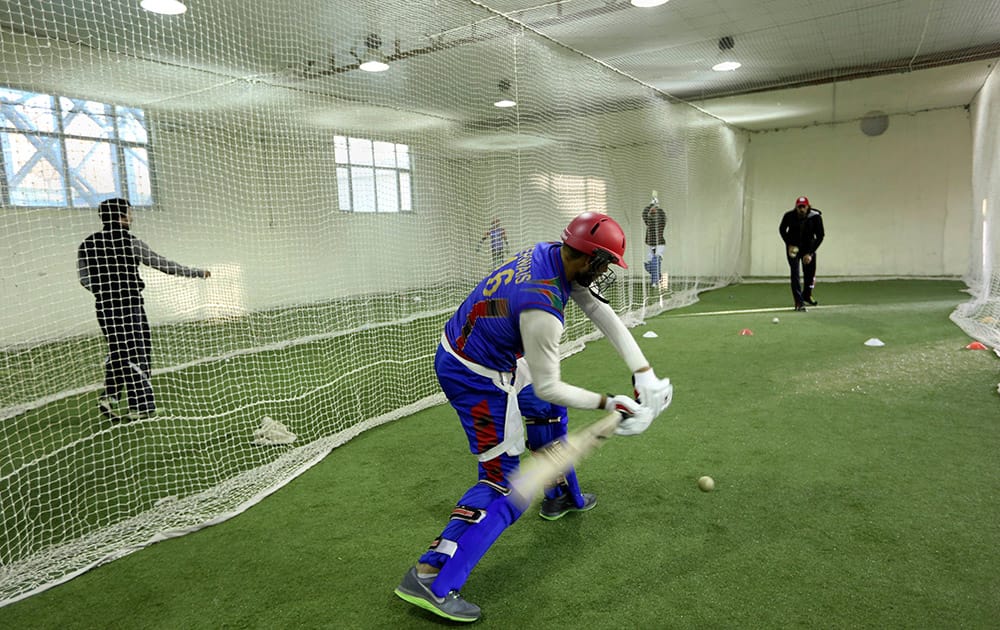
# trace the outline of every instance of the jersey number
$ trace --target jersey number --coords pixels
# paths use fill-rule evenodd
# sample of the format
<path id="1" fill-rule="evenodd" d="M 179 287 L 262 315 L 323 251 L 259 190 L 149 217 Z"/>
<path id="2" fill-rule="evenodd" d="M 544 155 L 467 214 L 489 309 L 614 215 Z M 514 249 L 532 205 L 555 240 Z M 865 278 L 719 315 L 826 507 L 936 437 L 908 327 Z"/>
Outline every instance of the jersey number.
<path id="1" fill-rule="evenodd" d="M 483 296 L 486 297 L 492 296 L 502 286 L 511 282 L 514 277 L 514 271 L 510 269 L 502 269 L 486 280 L 486 284 L 483 290 Z"/>

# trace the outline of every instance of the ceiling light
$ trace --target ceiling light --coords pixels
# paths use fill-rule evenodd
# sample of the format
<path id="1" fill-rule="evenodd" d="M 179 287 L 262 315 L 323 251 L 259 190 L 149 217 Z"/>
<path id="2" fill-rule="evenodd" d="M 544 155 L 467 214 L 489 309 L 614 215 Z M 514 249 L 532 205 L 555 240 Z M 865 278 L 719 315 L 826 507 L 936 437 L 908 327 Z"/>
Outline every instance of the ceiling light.
<path id="1" fill-rule="evenodd" d="M 362 58 L 359 59 L 359 68 L 364 71 L 369 72 L 382 72 L 388 70 L 389 66 L 385 61 L 380 49 L 382 43 L 379 35 L 373 33 L 368 35 L 365 42 L 366 49 Z"/>
<path id="2" fill-rule="evenodd" d="M 712 66 L 712 71 L 723 72 L 732 71 L 740 68 L 742 64 L 739 62 L 728 60 L 724 60 Z M 735 45 L 735 39 L 731 36 L 724 36 L 719 39 L 718 43 L 718 47 L 720 51 L 720 58 L 725 59 L 727 55 L 723 56 L 722 52 L 732 50 Z"/>
<path id="3" fill-rule="evenodd" d="M 742 66 L 741 62 L 729 61 L 724 61 L 712 66 L 712 70 L 719 72 L 724 72 L 736 70 Z"/>
<path id="4" fill-rule="evenodd" d="M 645 8 L 653 7 L 662 5 L 670 0 L 631 0 L 631 4 L 636 7 Z"/>
<path id="5" fill-rule="evenodd" d="M 178 0 L 141 0 L 140 5 L 143 9 L 154 13 L 166 15 L 181 15 L 187 11 L 187 6 Z"/>
<path id="6" fill-rule="evenodd" d="M 376 58 L 372 58 L 372 59 L 362 62 L 359 67 L 362 70 L 368 72 L 382 72 L 389 69 L 389 65 L 382 61 Z"/>
<path id="7" fill-rule="evenodd" d="M 494 102 L 494 106 L 500 108 L 508 108 L 516 106 L 516 101 L 510 98 L 508 95 L 511 85 L 510 81 L 506 79 L 501 79 L 498 84 L 499 91 L 500 95 L 497 101 Z"/>

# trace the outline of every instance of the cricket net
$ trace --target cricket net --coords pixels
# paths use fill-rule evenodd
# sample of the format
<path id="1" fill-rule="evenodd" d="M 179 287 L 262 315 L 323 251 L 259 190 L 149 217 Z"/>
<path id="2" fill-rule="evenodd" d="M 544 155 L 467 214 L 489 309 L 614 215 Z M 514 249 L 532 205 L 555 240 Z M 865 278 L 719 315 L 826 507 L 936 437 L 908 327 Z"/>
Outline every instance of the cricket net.
<path id="1" fill-rule="evenodd" d="M 1000 350 L 1000 176 L 1000 152 L 997 147 L 996 139 L 1000 133 L 1000 75 L 995 66 L 986 83 L 972 104 L 973 170 L 973 199 L 977 212 L 973 219 L 970 252 L 970 268 L 964 279 L 971 290 L 972 298 L 957 308 L 950 318 L 972 337 L 993 348 Z"/>
<path id="2" fill-rule="evenodd" d="M 185 15 L 154 15 L 133 2 L 7 2 L 0 10 L 0 140 L 3 152 L 0 341 L 0 605 L 10 603 L 152 542 L 228 518 L 262 499 L 359 432 L 441 401 L 431 365 L 443 322 L 495 261 L 482 239 L 496 220 L 505 230 L 504 257 L 539 240 L 557 240 L 571 217 L 586 210 L 610 213 L 627 231 L 629 269 L 607 297 L 633 322 L 735 278 L 742 230 L 743 133 L 474 2 L 363 1 L 349 3 L 224 0 L 193 3 Z M 168 260 L 212 271 L 209 279 L 166 275 L 144 266 L 146 312 L 152 324 L 152 379 L 158 413 L 141 421 L 110 423 L 97 410 L 107 346 L 97 326 L 93 297 L 77 282 L 76 251 L 82 240 L 102 227 L 94 208 L 107 197 L 127 197 L 136 208 L 132 232 Z M 643 210 L 655 189 L 668 218 L 662 282 L 654 287 L 645 269 Z M 594 331 L 572 308 L 565 333 L 569 352 Z M 274 440 L 254 439 L 266 417 L 281 425 Z M 360 69 L 371 55 L 389 65 L 382 73 Z"/>

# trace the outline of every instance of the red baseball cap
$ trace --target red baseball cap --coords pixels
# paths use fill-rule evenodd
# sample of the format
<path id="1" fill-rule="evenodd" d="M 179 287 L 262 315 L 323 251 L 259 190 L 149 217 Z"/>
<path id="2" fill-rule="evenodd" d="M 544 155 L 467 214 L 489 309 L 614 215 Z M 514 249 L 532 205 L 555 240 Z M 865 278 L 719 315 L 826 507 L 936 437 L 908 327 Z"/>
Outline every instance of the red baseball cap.
<path id="1" fill-rule="evenodd" d="M 808 198 L 804 196 L 802 196 L 797 198 L 796 202 L 796 206 L 801 205 L 810 206 L 810 204 Z"/>

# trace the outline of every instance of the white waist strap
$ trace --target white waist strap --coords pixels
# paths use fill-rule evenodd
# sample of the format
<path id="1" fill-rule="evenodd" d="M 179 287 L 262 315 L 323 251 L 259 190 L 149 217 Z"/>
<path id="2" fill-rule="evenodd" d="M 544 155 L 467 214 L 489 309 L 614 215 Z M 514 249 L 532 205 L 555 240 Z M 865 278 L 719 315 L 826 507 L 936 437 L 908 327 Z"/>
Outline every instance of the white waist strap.
<path id="1" fill-rule="evenodd" d="M 481 376 L 503 383 L 508 383 L 512 384 L 514 380 L 514 374 L 510 372 L 502 372 L 494 370 L 468 360 L 458 354 L 452 347 L 444 332 L 442 335 L 440 343 L 445 350 L 471 371 Z"/>
<path id="2" fill-rule="evenodd" d="M 443 349 L 455 358 L 471 372 L 490 379 L 497 388 L 507 393 L 507 403 L 505 415 L 504 440 L 497 445 L 477 455 L 478 461 L 483 462 L 489 461 L 504 453 L 513 456 L 519 455 L 525 451 L 525 438 L 522 418 L 518 405 L 517 394 L 526 383 L 516 382 L 514 373 L 508 372 L 502 372 L 488 368 L 461 357 L 452 347 L 444 332 L 440 342 Z"/>

